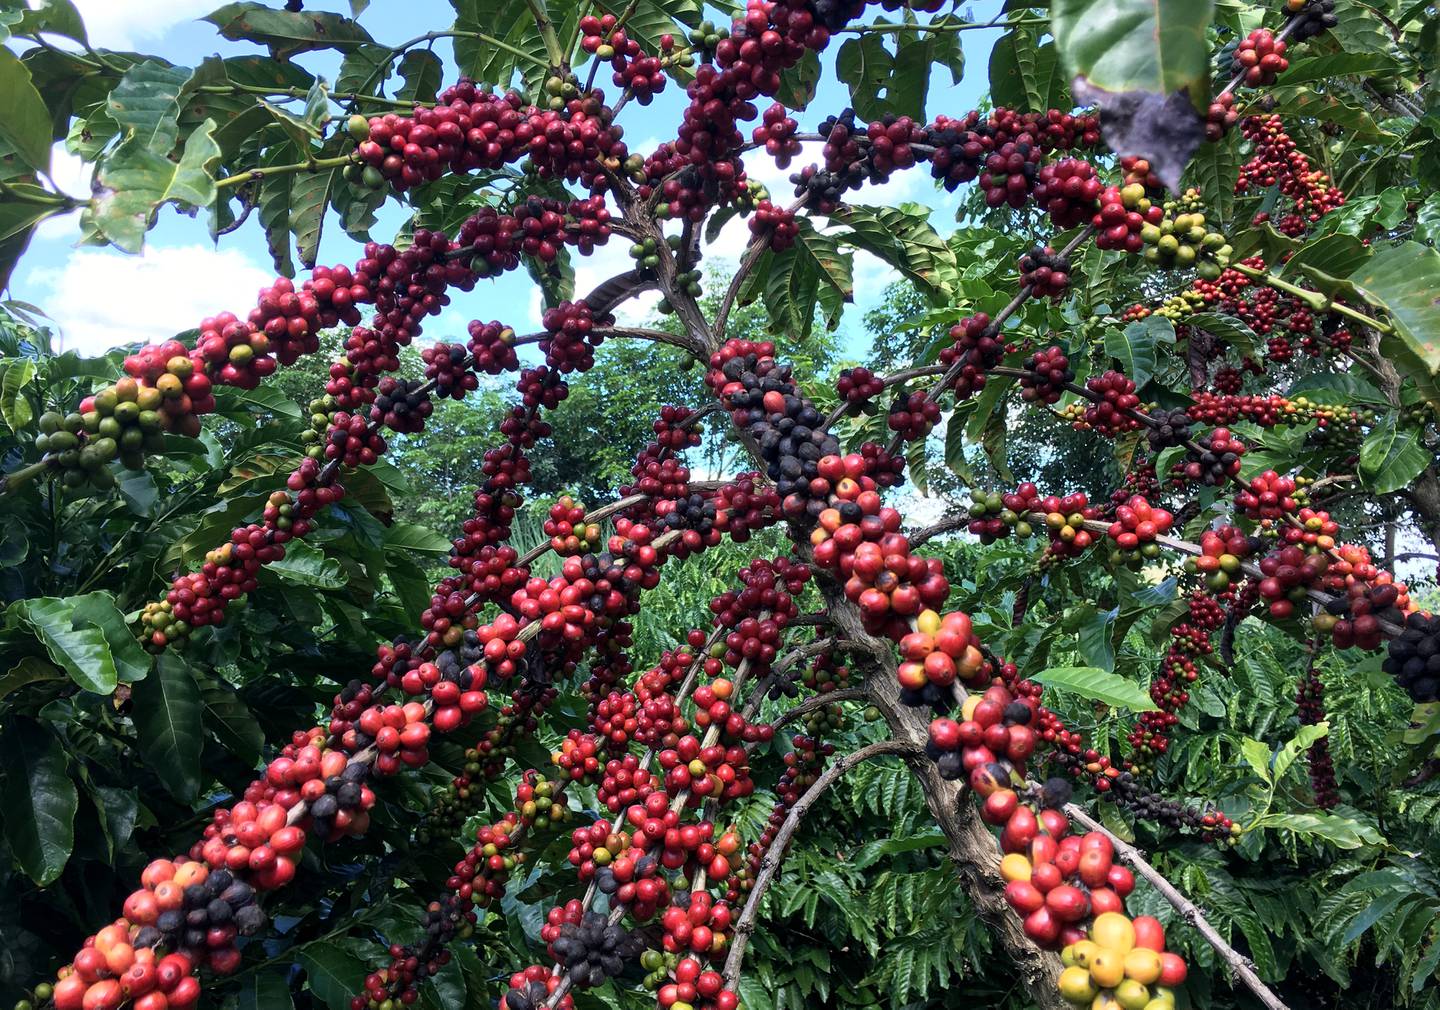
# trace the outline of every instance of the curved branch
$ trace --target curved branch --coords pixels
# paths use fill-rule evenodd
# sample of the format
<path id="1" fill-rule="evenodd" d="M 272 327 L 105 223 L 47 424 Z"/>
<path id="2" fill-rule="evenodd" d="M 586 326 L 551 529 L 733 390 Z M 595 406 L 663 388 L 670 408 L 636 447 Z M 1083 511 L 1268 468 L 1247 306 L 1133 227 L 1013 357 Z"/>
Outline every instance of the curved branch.
<path id="1" fill-rule="evenodd" d="M 809 713 L 832 704 L 848 701 L 864 701 L 869 699 L 869 692 L 863 687 L 855 687 L 842 689 L 815 695 L 786 711 L 772 726 L 777 732 L 783 727 Z"/>
<path id="2" fill-rule="evenodd" d="M 919 755 L 923 749 L 908 741 L 890 739 L 873 743 L 838 759 L 816 780 L 790 811 L 761 861 L 760 869 L 743 911 L 736 923 L 734 936 L 723 972 L 726 987 L 732 989 L 736 987 L 749 938 L 754 929 L 760 903 L 778 871 L 786 848 L 804 816 L 830 785 L 852 767 L 871 758 L 884 755 Z"/>
<path id="3" fill-rule="evenodd" d="M 1145 859 L 1140 851 L 1111 832 L 1081 807 L 1073 803 L 1065 806 L 1065 813 L 1072 820 L 1084 825 L 1088 830 L 1098 832 L 1109 838 L 1114 848 L 1136 873 L 1148 882 L 1179 912 L 1186 923 L 1194 927 L 1252 993 L 1270 1010 L 1290 1010 L 1260 979 L 1251 960 L 1235 951 L 1204 916 L 1199 908 L 1185 896 Z"/>

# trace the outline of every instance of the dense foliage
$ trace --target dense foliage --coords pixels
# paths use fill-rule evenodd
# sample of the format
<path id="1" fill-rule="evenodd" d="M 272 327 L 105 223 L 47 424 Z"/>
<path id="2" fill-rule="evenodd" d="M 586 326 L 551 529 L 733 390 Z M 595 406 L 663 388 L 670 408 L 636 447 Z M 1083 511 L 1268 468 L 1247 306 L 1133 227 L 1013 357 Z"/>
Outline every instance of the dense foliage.
<path id="1" fill-rule="evenodd" d="M 938 0 L 586 3 L 454 1 L 456 19 L 394 46 L 372 37 L 364 13 L 235 2 L 209 14 L 226 52 L 193 66 L 92 47 L 71 0 L 0 3 L 0 278 L 8 279 L 40 222 L 78 209 L 84 240 L 136 253 L 167 214 L 204 215 L 214 237 L 262 229 L 279 275 L 250 308 L 220 306 L 193 330 L 97 358 L 55 353 L 48 320 L 31 305 L 0 305 L 0 939 L 0 993 L 23 1010 L 185 1010 L 194 1005 L 394 1010 L 400 1005 L 765 1010 L 796 1006 L 1413 1007 L 1440 1009 L 1440 622 L 1440 308 L 1436 9 L 1427 0 L 1008 4 L 980 22 Z M 463 333 L 438 333 L 432 316 L 523 267 L 544 295 L 541 331 L 519 335 L 490 308 Z M 867 189 L 908 171 L 930 178 L 958 224 L 925 206 L 866 203 Z M 953 108 L 969 31 L 993 38 L 983 107 Z M 681 90 L 680 121 L 656 150 L 633 149 L 635 108 Z M 862 319 L 852 310 L 859 256 L 881 261 L 896 281 Z M 576 291 L 576 260 L 628 244 L 633 269 Z M 91 193 L 61 192 L 51 174 L 56 141 L 92 168 Z M 704 259 L 728 224 L 748 237 L 738 265 Z M 761 158 L 795 170 L 793 196 L 754 182 Z M 644 326 L 616 322 L 617 309 L 648 290 L 662 297 Z"/>

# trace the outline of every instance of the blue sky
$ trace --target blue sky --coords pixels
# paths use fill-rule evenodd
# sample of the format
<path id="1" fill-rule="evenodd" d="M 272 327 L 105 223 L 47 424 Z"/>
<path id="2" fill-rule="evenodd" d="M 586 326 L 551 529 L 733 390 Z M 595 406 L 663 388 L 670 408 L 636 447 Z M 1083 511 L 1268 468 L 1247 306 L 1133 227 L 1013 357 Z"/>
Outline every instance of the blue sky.
<path id="1" fill-rule="evenodd" d="M 163 339 L 220 310 L 249 311 L 257 290 L 275 276 L 261 229 L 253 222 L 214 243 L 202 217 L 192 219 L 167 208 L 140 257 L 95 247 L 77 248 L 78 228 L 74 216 L 44 223 L 11 279 L 10 297 L 38 305 L 54 319 L 62 334 L 62 347 L 94 354 L 116 344 Z M 95 47 L 151 53 L 191 67 L 213 52 L 226 56 L 262 51 L 259 46 L 224 41 L 211 25 L 197 20 L 218 5 L 212 0 L 76 0 Z M 470 318 L 501 319 L 523 332 L 539 327 L 539 298 L 523 269 L 457 296 L 444 314 L 426 324 L 425 340 L 461 337 Z M 957 115 L 975 106 L 985 88 L 989 50 L 999 31 L 961 32 L 967 60 L 963 82 L 953 86 L 948 69 L 937 68 L 933 76 L 926 113 Z M 360 19 L 377 41 L 394 42 L 449 25 L 454 15 L 447 0 L 376 0 Z M 646 153 L 673 133 L 685 101 L 684 91 L 672 81 L 648 108 L 631 103 L 620 115 L 630 149 Z M 953 223 L 954 199 L 935 187 L 922 166 L 858 196 L 857 202 L 888 203 L 915 201 L 934 208 L 932 219 L 943 235 Z M 854 303 L 842 324 L 850 354 L 861 355 L 859 316 L 877 301 L 894 273 L 871 256 L 856 254 Z M 848 104 L 848 89 L 832 77 L 836 40 L 825 55 L 827 71 L 811 110 L 797 114 L 802 130 L 813 132 L 822 118 Z M 631 265 L 623 239 L 576 263 L 579 293 Z M 747 156 L 747 170 L 784 200 L 791 195 L 788 173 L 816 159 L 809 149 L 788 170 L 780 170 L 760 151 Z M 54 171 L 59 186 L 83 196 L 90 186 L 86 168 L 57 144 Z M 360 248 L 331 221 L 323 232 L 319 262 L 354 262 Z M 735 220 L 705 252 L 708 263 L 734 262 L 748 235 L 745 223 Z M 339 62 L 335 53 L 315 53 L 300 58 L 310 70 L 333 80 Z M 390 237 L 406 214 L 392 200 L 372 234 L 380 241 Z M 639 322 L 649 315 L 654 301 L 639 301 L 622 311 L 622 321 Z M 306 9 L 348 12 L 346 0 L 311 1 Z M 447 82 L 455 76 L 448 42 L 441 40 L 435 50 L 447 62 Z M 993 0 L 974 13 L 987 18 L 999 7 Z"/>

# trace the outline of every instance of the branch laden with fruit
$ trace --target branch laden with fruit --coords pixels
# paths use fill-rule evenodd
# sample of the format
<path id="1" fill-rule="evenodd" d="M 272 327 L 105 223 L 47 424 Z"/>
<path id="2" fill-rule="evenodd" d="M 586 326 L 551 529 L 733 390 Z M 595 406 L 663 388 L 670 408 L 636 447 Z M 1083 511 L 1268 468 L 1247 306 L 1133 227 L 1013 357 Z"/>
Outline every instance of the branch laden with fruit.
<path id="1" fill-rule="evenodd" d="M 211 206 L 219 219 L 248 215 L 275 186 L 334 172 L 349 211 L 395 198 L 416 208 L 416 226 L 394 243 L 369 242 L 358 262 L 276 279 L 248 312 L 207 317 L 192 337 L 147 346 L 124 358 L 124 376 L 36 420 L 31 458 L 5 475 L 5 493 L 103 493 L 217 411 L 217 389 L 250 390 L 320 347 L 323 330 L 346 333 L 287 486 L 138 614 L 134 630 L 151 654 L 180 648 L 251 592 L 394 437 L 421 432 L 440 399 L 463 400 L 490 378 L 517 372 L 516 395 L 415 638 L 381 644 L 368 678 L 349 681 L 320 725 L 300 731 L 186 851 L 150 862 L 122 909 L 34 997 L 57 1010 L 188 1010 L 208 980 L 236 972 L 266 918 L 262 901 L 294 878 L 307 848 L 367 834 L 381 781 L 429 762 L 431 740 L 465 732 L 501 690 L 510 697 L 414 830 L 416 844 L 455 835 L 558 698 L 579 688 L 589 725 L 563 739 L 549 768 L 523 770 L 511 809 L 484 827 L 425 912 L 424 935 L 353 981 L 352 1010 L 408 1006 L 555 828 L 580 817 L 570 792 L 592 787 L 603 816 L 573 828 L 568 856 L 585 896 L 554 906 L 540 931 L 549 960 L 512 973 L 501 1010 L 565 1007 L 638 960 L 662 1010 L 735 1010 L 748 936 L 801 820 L 838 776 L 870 757 L 899 756 L 914 768 L 966 887 L 1038 1005 L 1171 1010 L 1188 970 L 1155 917 L 1126 912 L 1137 869 L 1186 915 L 1261 1004 L 1285 1006 L 1170 882 L 1074 802 L 1074 790 L 1215 846 L 1232 846 L 1246 828 L 1215 808 L 1167 799 L 1150 781 L 1221 631 L 1248 617 L 1309 622 L 1317 643 L 1386 653 L 1383 666 L 1418 704 L 1440 697 L 1440 625 L 1360 543 L 1349 543 L 1314 483 L 1249 463 L 1260 438 L 1301 430 L 1334 455 L 1356 455 L 1389 423 L 1383 465 L 1406 470 L 1421 523 L 1440 523 L 1435 462 L 1396 448 L 1393 417 L 1316 397 L 1242 394 L 1244 375 L 1304 354 L 1379 374 L 1392 413 L 1421 421 L 1412 448 L 1433 443 L 1435 358 L 1423 308 L 1378 275 L 1407 250 L 1374 251 L 1329 225 L 1348 205 L 1340 185 L 1302 151 L 1261 91 L 1283 82 L 1296 46 L 1337 26 L 1332 0 L 1303 0 L 1233 41 L 1215 97 L 1196 111 L 1180 93 L 1209 94 L 1208 4 L 1146 12 L 1136 33 L 1154 37 L 1175 16 L 1183 56 L 1152 82 L 1131 48 L 1122 69 L 1096 55 L 1092 3 L 1057 3 L 1046 24 L 1093 112 L 1061 107 L 924 117 L 845 110 L 804 134 L 792 114 L 798 72 L 849 31 L 839 61 L 891 29 L 857 0 L 752 0 L 728 28 L 651 34 L 653 3 L 555 21 L 532 2 L 535 53 L 469 28 L 447 34 L 523 77 L 524 91 L 462 78 L 430 100 L 348 120 L 298 159 L 231 163 L 214 143 L 215 122 L 193 129 L 173 170 L 189 183 L 138 211 L 141 233 L 162 202 Z M 977 491 L 968 514 L 950 523 L 983 541 L 1043 535 L 1042 573 L 1093 556 L 1119 573 L 1174 555 L 1186 557 L 1184 608 L 1123 751 L 1102 751 L 1043 703 L 1046 689 L 984 644 L 938 558 L 921 553 L 892 497 L 944 416 L 999 414 L 1013 387 L 1023 404 L 1113 441 L 1134 460 L 1113 494 Z M 662 340 L 702 361 L 712 404 L 665 407 L 615 501 L 592 510 L 565 498 L 548 509 L 542 546 L 523 554 L 510 543 L 535 448 L 552 433 L 547 420 L 606 339 Z M 928 358 L 893 374 L 847 368 L 831 394 L 803 388 L 773 342 L 724 337 L 733 306 L 761 300 L 781 330 L 833 316 L 850 280 L 844 244 L 884 257 L 931 293 L 948 334 Z M 1017 260 L 1018 292 L 1002 306 L 971 312 L 953 252 L 922 220 L 849 203 L 850 194 L 924 166 L 945 191 L 977 182 L 978 204 L 1044 217 L 1055 232 Z M 458 293 L 523 265 L 547 282 L 570 254 L 589 255 L 616 234 L 629 241 L 636 266 L 583 297 L 549 297 L 539 333 L 476 320 L 465 342 L 426 345 L 423 377 L 401 377 L 401 353 Z M 667 566 L 775 526 L 791 541 L 790 553 L 751 562 L 710 606 L 713 621 L 634 678 L 632 620 Z M 1106 262 L 1154 270 L 1098 374 L 1076 375 L 1089 351 L 1033 325 Z M 1175 185 L 1200 142 L 1223 145 L 1236 125 L 1253 153 L 1219 197 L 1272 192 L 1239 246 L 1198 188 Z M 754 788 L 751 752 L 802 718 L 766 829 L 748 840 L 727 823 Z M 701 310 L 701 225 L 747 216 L 750 242 L 716 314 Z M 122 245 L 138 214 L 115 207 L 141 123 L 102 158 L 87 219 L 94 235 Z M 682 458 L 709 413 L 724 413 L 755 469 L 720 480 L 695 480 Z M 675 139 L 632 153 L 617 118 L 632 100 L 646 105 L 675 76 L 688 99 Z M 859 701 L 876 710 L 892 737 L 839 757 L 823 737 Z M 1159 328 L 1169 328 L 1192 396 L 1147 404 Z M 797 171 L 788 207 L 749 177 L 744 156 L 761 151 L 784 168 L 818 142 L 821 160 Z M 1008 25 L 962 23 L 929 0 L 906 5 L 903 31 L 917 35 Z M 677 332 L 618 326 L 616 309 L 655 289 Z M 434 189 L 455 182 L 492 190 L 484 205 L 435 214 Z M 165 88 L 167 68 L 135 62 L 115 87 L 123 95 Z M 211 71 L 177 86 L 176 99 L 253 90 Z M 1329 753 L 1317 742 L 1309 751 L 1317 806 L 1335 803 Z M 6 195 L 45 209 L 82 203 L 24 181 Z M 1323 721 L 1323 688 L 1312 673 L 1301 692 L 1307 724 Z M 381 100 L 315 85 L 306 106 Z M 759 718 L 763 700 L 811 694 L 773 724 Z M 553 551 L 559 572 L 541 578 L 535 561 Z M 615 92 L 593 87 L 603 62 Z M 264 33 L 241 18 L 222 31 Z M 521 366 L 532 343 L 544 362 Z"/>

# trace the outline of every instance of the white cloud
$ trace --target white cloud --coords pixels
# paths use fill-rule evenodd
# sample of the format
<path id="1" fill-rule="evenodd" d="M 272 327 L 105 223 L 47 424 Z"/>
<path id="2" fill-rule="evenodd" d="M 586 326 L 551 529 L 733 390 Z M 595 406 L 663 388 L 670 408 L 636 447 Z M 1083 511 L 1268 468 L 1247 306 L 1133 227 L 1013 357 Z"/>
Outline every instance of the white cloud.
<path id="1" fill-rule="evenodd" d="M 254 303 L 258 291 L 273 280 L 272 272 L 235 249 L 216 250 L 207 246 L 193 245 L 177 247 L 149 246 L 141 256 L 129 256 L 117 252 L 85 249 L 74 252 L 61 267 L 33 269 L 27 283 L 42 292 L 38 298 L 61 329 L 61 348 L 94 355 L 121 344 L 162 340 L 197 325 L 203 318 L 227 310 L 243 316 Z"/>
<path id="2" fill-rule="evenodd" d="M 78 199 L 87 199 L 90 195 L 90 181 L 92 168 L 78 156 L 67 151 L 63 142 L 57 142 L 52 146 L 51 161 L 51 178 L 59 191 Z M 80 211 L 76 210 L 68 213 L 47 219 L 38 226 L 36 234 L 40 240 L 55 240 L 78 239 Z"/>
<path id="3" fill-rule="evenodd" d="M 74 0 L 74 5 L 82 16 L 90 42 L 97 48 L 121 50 L 133 48 L 140 40 L 152 40 L 179 23 L 207 14 L 218 5 L 213 0 Z"/>

